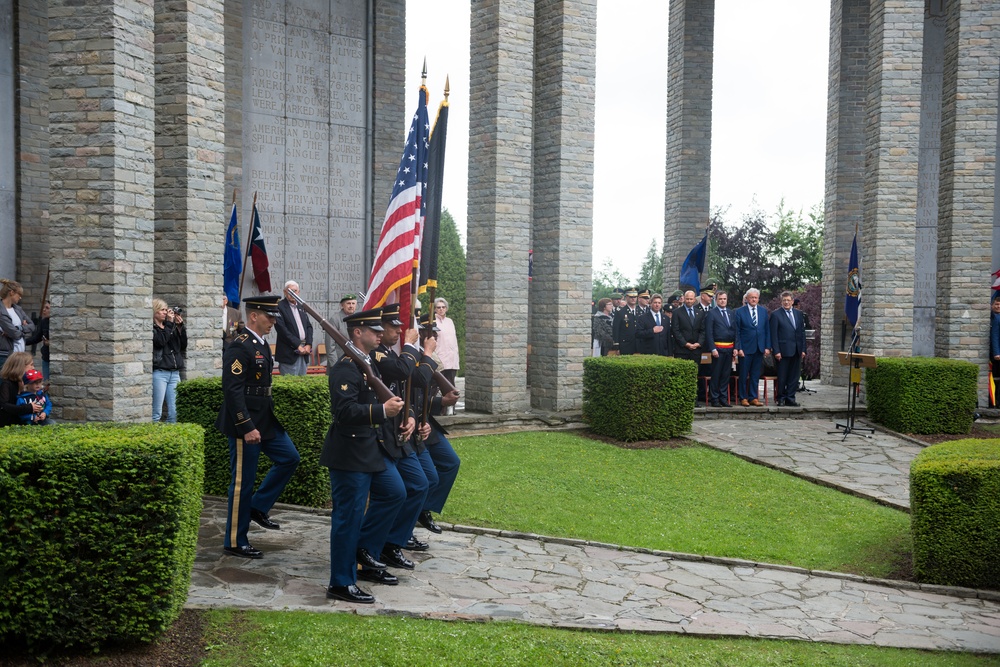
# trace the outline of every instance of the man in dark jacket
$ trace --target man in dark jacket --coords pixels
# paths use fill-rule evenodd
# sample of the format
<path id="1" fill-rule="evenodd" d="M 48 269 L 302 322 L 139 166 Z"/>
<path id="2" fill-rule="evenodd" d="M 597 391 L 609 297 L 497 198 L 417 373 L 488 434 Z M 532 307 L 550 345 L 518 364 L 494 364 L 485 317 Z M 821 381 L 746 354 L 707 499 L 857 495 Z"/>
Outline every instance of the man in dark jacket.
<path id="1" fill-rule="evenodd" d="M 280 374 L 301 376 L 307 373 L 308 361 L 312 351 L 313 328 L 309 319 L 302 306 L 289 300 L 289 292 L 299 295 L 299 284 L 292 279 L 285 283 L 285 297 L 277 304 L 280 316 L 275 324 L 276 340 L 274 359 L 280 366 Z"/>
<path id="2" fill-rule="evenodd" d="M 231 481 L 228 492 L 228 508 L 224 550 L 233 555 L 256 559 L 262 558 L 264 553 L 249 544 L 247 535 L 251 519 L 266 529 L 280 529 L 280 525 L 270 520 L 268 513 L 290 479 L 299 462 L 299 455 L 292 441 L 274 414 L 271 392 L 272 359 L 269 346 L 264 338 L 270 331 L 278 315 L 277 304 L 279 297 L 266 295 L 244 299 L 247 319 L 245 328 L 239 331 L 223 354 L 222 384 L 224 401 L 215 425 L 229 440 L 231 467 Z M 271 459 L 272 465 L 257 492 L 253 493 L 258 461 L 261 452 Z"/>
<path id="3" fill-rule="evenodd" d="M 665 356 L 670 355 L 670 321 L 662 311 L 662 296 L 654 293 L 650 301 L 650 309 L 642 314 L 638 319 L 636 336 L 638 353 Z"/>
<path id="4" fill-rule="evenodd" d="M 709 395 L 710 404 L 714 407 L 730 407 L 729 388 L 736 337 L 735 316 L 727 309 L 728 294 L 721 291 L 715 294 L 716 307 L 709 310 L 706 316 L 706 349 L 712 356 L 710 388 Z"/>

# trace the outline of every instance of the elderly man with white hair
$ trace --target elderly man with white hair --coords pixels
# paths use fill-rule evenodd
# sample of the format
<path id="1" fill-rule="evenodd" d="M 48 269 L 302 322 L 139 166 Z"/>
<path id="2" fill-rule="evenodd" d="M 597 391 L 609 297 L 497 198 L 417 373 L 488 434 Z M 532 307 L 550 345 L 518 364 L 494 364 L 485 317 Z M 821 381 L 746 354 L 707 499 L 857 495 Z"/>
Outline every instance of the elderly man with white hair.
<path id="1" fill-rule="evenodd" d="M 284 287 L 284 298 L 278 302 L 279 317 L 275 323 L 276 341 L 274 359 L 279 364 L 281 375 L 307 375 L 308 362 L 312 349 L 313 329 L 308 316 L 300 305 L 295 304 L 289 300 L 289 293 L 299 294 L 300 287 L 296 281 L 288 280 Z"/>
<path id="2" fill-rule="evenodd" d="M 736 336 L 735 347 L 737 356 L 741 359 L 739 366 L 738 397 L 743 407 L 762 405 L 758 397 L 758 387 L 764 356 L 770 352 L 771 344 L 770 328 L 768 324 L 768 314 L 766 308 L 759 305 L 760 291 L 752 287 L 744 294 L 745 305 L 735 311 Z"/>

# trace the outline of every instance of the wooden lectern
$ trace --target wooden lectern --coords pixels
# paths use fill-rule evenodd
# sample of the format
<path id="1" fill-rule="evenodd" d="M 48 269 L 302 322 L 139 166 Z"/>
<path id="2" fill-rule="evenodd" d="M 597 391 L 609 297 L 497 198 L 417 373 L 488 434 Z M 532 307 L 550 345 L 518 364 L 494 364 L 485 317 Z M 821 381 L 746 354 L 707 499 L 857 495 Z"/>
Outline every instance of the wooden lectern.
<path id="1" fill-rule="evenodd" d="M 868 427 L 855 427 L 856 404 L 861 382 L 861 368 L 874 368 L 877 364 L 876 357 L 870 354 L 866 354 L 850 351 L 839 351 L 838 356 L 840 365 L 849 367 L 850 377 L 850 391 L 848 405 L 848 415 L 846 424 L 837 423 L 835 428 L 844 430 L 844 441 L 850 433 L 864 437 L 872 436 L 858 433 L 854 431 L 866 431 L 873 434 L 875 429 Z M 833 431 L 829 433 L 837 433 L 840 431 Z"/>

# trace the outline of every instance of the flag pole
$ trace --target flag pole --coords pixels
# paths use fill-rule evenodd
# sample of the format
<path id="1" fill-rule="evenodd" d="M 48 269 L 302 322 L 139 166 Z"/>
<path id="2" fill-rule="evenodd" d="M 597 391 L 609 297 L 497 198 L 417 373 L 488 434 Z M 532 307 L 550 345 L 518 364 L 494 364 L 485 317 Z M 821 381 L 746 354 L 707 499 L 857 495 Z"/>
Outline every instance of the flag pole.
<path id="1" fill-rule="evenodd" d="M 418 323 L 414 323 L 415 317 L 415 304 L 418 298 L 419 266 L 419 244 L 415 246 L 416 256 L 412 263 L 410 286 L 409 312 L 404 329 L 411 327 L 417 328 Z M 410 411 L 412 394 L 412 381 L 408 378 L 405 383 L 403 416 L 405 420 Z M 420 95 L 425 95 L 427 74 L 427 59 L 425 54 L 422 69 Z M 421 198 L 425 197 L 426 193 L 421 190 Z M 421 229 L 421 234 L 426 230 Z"/>
<path id="2" fill-rule="evenodd" d="M 249 230 L 246 248 L 246 252 L 242 253 L 242 261 L 243 265 L 240 277 L 239 292 L 240 307 L 242 308 L 243 296 L 242 298 L 247 263 L 246 259 L 248 257 L 252 241 L 252 236 L 254 225 L 254 212 L 256 209 L 257 191 L 254 192 L 253 203 L 250 219 Z"/>

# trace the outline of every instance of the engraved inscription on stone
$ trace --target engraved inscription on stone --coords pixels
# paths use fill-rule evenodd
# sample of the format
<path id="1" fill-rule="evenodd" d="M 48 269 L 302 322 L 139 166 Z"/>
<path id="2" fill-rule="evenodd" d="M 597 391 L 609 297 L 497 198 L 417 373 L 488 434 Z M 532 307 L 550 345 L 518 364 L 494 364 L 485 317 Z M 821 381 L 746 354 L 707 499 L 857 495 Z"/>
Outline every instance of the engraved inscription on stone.
<path id="1" fill-rule="evenodd" d="M 368 3 L 351 0 L 248 0 L 244 14 L 243 169 L 244 182 L 241 194 L 247 211 L 255 191 L 269 255 L 273 291 L 278 291 L 287 279 L 299 281 L 304 296 L 321 311 L 335 307 L 341 293 L 356 291 L 366 283 L 365 248 L 368 190 L 367 142 L 370 90 L 368 78 Z"/>

